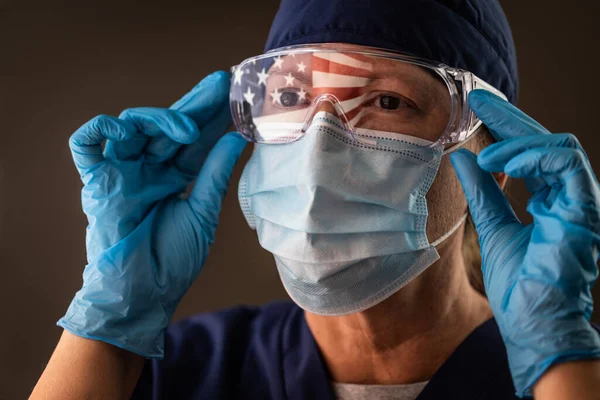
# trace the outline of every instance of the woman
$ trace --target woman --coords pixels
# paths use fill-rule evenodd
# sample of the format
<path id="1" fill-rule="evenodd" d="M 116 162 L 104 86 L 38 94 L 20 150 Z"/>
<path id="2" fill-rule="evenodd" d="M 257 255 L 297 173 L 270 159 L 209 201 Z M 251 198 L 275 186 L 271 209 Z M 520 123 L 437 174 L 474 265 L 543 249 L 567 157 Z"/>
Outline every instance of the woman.
<path id="1" fill-rule="evenodd" d="M 71 138 L 72 155 L 84 182 L 83 205 L 89 221 L 84 285 L 59 323 L 66 330 L 31 398 L 398 398 L 502 399 L 535 394 L 536 398 L 593 398 L 600 390 L 600 336 L 589 323 L 592 306 L 590 288 L 596 278 L 600 227 L 600 188 L 581 147 L 573 135 L 553 135 L 510 104 L 517 98 L 516 62 L 510 31 L 499 5 L 493 2 L 284 1 L 277 14 L 266 47 L 273 52 L 246 60 L 234 68 L 231 83 L 226 73 L 213 73 L 169 109 L 137 108 L 124 111 L 119 118 L 100 116 L 81 127 Z M 240 205 L 251 227 L 256 229 L 261 245 L 273 254 L 283 283 L 294 302 L 238 308 L 192 318 L 166 329 L 176 306 L 200 270 L 214 236 L 220 205 L 233 167 L 247 140 L 257 143 L 239 184 Z M 470 284 L 463 250 L 467 209 L 479 234 L 486 299 Z M 525 226 L 517 220 L 501 190 L 508 177 L 523 178 L 532 192 L 529 209 L 535 224 Z M 221 135 L 233 116 L 240 134 Z M 197 178 L 187 198 L 179 195 Z"/>

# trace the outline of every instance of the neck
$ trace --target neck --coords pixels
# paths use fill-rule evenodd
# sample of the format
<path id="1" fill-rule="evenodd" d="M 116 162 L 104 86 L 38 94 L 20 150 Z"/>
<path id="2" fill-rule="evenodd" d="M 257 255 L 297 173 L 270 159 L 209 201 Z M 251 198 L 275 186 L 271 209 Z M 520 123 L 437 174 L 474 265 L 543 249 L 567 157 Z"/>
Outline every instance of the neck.
<path id="1" fill-rule="evenodd" d="M 460 245 L 455 235 L 445 242 L 443 247 L 438 248 L 440 259 L 410 283 L 385 301 L 363 312 L 338 317 L 322 316 L 306 312 L 306 319 L 324 358 L 333 380 L 344 383 L 377 384 L 404 384 L 429 380 L 461 342 L 479 325 L 492 316 L 487 300 L 470 286 L 466 273 Z"/>

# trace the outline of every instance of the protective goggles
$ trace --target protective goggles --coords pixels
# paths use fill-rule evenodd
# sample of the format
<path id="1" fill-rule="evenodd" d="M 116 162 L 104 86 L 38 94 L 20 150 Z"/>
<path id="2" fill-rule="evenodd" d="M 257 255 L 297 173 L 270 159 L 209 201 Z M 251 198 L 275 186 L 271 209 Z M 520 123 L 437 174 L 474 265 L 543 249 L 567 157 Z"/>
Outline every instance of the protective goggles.
<path id="1" fill-rule="evenodd" d="M 247 59 L 231 69 L 230 107 L 237 129 L 248 141 L 269 144 L 294 142 L 304 135 L 316 113 L 322 110 L 334 114 L 340 119 L 349 137 L 358 142 L 368 142 L 366 132 L 380 131 L 421 138 L 435 146 L 445 146 L 465 141 L 479 128 L 481 122 L 470 109 L 467 100 L 469 92 L 475 89 L 485 89 L 505 99 L 502 93 L 470 72 L 450 67 L 443 64 L 381 49 L 337 43 L 299 45 L 276 49 L 259 56 Z"/>

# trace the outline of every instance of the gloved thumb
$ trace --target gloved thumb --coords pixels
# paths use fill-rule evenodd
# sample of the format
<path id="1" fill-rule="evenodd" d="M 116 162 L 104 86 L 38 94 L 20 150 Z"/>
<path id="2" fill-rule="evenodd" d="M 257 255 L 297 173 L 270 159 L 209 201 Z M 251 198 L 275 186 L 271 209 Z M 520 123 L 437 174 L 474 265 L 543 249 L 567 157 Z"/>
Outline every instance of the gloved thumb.
<path id="1" fill-rule="evenodd" d="M 222 201 L 226 193 L 232 172 L 247 142 L 239 133 L 233 132 L 225 135 L 217 142 L 209 154 L 201 169 L 195 184 L 188 199 L 190 206 L 203 224 L 204 231 L 212 235 L 216 229 Z"/>
<path id="2" fill-rule="evenodd" d="M 450 154 L 450 160 L 462 185 L 473 221 L 479 236 L 480 245 L 483 251 L 493 234 L 506 225 L 516 224 L 520 223 L 507 199 L 492 174 L 481 169 L 477 162 L 477 156 L 466 149 L 460 149 Z"/>

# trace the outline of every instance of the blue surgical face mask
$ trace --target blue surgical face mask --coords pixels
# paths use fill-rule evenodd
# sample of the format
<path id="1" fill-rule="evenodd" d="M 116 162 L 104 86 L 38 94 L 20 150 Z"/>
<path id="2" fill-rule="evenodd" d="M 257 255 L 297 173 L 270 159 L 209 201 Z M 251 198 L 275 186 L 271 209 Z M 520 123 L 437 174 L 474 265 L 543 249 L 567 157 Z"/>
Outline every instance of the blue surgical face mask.
<path id="1" fill-rule="evenodd" d="M 357 130 L 362 140 L 358 142 L 349 137 L 336 117 L 323 111 L 316 115 L 304 137 L 293 143 L 257 146 L 242 175 L 239 186 L 239 199 L 242 210 L 251 228 L 256 229 L 260 244 L 274 255 L 279 274 L 290 297 L 302 308 L 320 315 L 342 315 L 362 311 L 377 304 L 399 290 L 439 258 L 435 246 L 458 228 L 464 219 L 434 243 L 429 243 L 426 235 L 427 209 L 425 197 L 439 168 L 443 150 L 426 147 L 429 142 L 414 137 L 377 131 Z"/>

